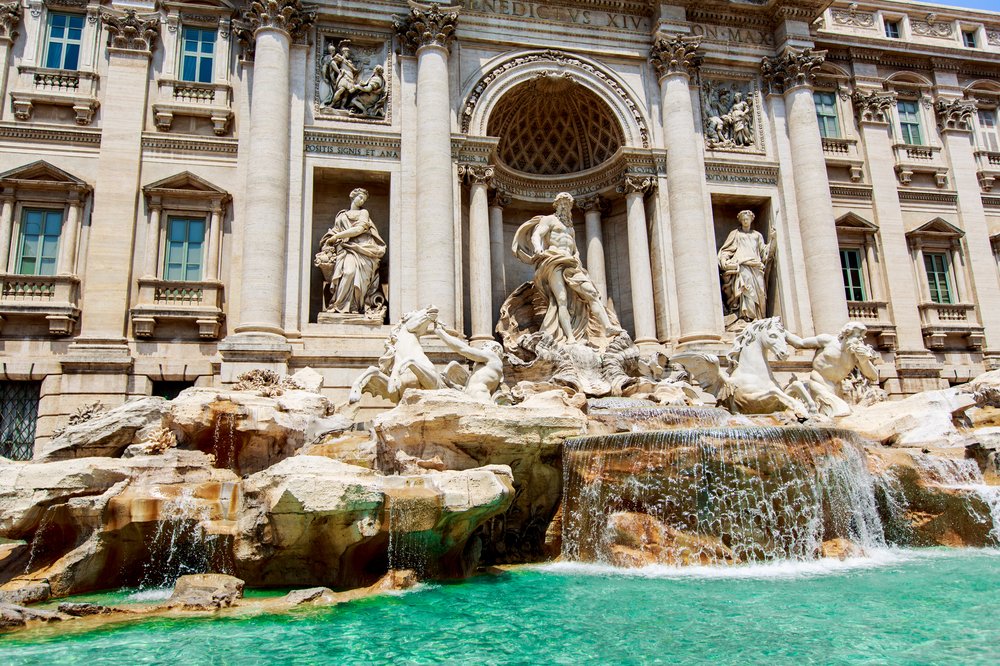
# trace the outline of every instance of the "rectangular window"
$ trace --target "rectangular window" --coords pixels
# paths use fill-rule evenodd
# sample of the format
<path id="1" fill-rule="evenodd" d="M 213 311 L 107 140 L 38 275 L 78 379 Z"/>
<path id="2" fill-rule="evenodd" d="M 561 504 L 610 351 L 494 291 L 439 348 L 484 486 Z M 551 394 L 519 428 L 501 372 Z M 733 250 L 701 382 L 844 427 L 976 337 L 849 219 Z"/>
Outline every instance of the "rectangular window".
<path id="1" fill-rule="evenodd" d="M 943 253 L 924 253 L 924 263 L 932 302 L 940 304 L 950 304 L 954 302 L 950 281 L 948 256 Z"/>
<path id="2" fill-rule="evenodd" d="M 18 248 L 16 272 L 23 275 L 54 275 L 57 267 L 58 249 L 63 219 L 63 210 L 24 209 L 22 218 Z"/>
<path id="3" fill-rule="evenodd" d="M 885 23 L 885 31 L 886 37 L 893 39 L 899 39 L 901 35 L 900 28 L 900 21 L 891 21 L 887 20 Z"/>
<path id="4" fill-rule="evenodd" d="M 963 30 L 962 33 L 963 42 L 965 47 L 972 48 L 976 48 L 977 44 L 976 37 L 976 30 Z"/>
<path id="5" fill-rule="evenodd" d="M 859 249 L 855 248 L 840 248 L 840 258 L 843 278 L 846 295 L 848 301 L 865 301 L 866 299 L 863 278 L 861 253 Z"/>
<path id="6" fill-rule="evenodd" d="M 839 138 L 840 136 L 835 94 L 831 92 L 821 92 L 814 92 L 814 99 L 816 110 L 817 119 L 819 126 L 820 133 L 823 138 Z"/>
<path id="7" fill-rule="evenodd" d="M 213 82 L 213 70 L 214 50 L 216 39 L 216 30 L 196 27 L 184 27 L 182 33 L 182 47 L 181 80 L 190 82 L 209 83 Z"/>
<path id="8" fill-rule="evenodd" d="M 53 13 L 49 12 L 47 22 L 47 34 L 45 54 L 45 67 L 54 69 L 73 70 L 78 70 L 84 23 L 84 16 L 80 14 Z"/>
<path id="9" fill-rule="evenodd" d="M 917 101 L 905 100 L 899 100 L 897 104 L 900 125 L 901 137 L 904 144 L 911 145 L 923 145 L 921 133 L 919 105 Z"/>
<path id="10" fill-rule="evenodd" d="M 997 110 L 979 110 L 978 117 L 978 121 L 980 133 L 981 149 L 992 152 L 1000 152 L 1000 135 L 998 135 L 997 118 Z"/>
<path id="11" fill-rule="evenodd" d="M 203 248 L 205 236 L 205 218 L 170 217 L 168 221 L 165 256 L 164 279 L 180 281 L 201 281 Z"/>
<path id="12" fill-rule="evenodd" d="M 33 456 L 33 452 L 40 396 L 41 382 L 27 381 L 0 381 L 0 456 L 13 460 L 30 460 Z"/>

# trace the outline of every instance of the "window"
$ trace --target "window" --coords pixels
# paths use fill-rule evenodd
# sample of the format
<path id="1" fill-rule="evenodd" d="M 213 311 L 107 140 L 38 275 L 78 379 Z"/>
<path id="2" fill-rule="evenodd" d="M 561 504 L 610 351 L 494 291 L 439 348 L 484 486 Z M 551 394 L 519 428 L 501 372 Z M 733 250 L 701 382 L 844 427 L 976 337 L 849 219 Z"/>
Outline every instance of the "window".
<path id="1" fill-rule="evenodd" d="M 976 48 L 977 44 L 976 37 L 976 30 L 962 30 L 962 36 L 964 45 L 969 48 Z"/>
<path id="2" fill-rule="evenodd" d="M 978 121 L 980 133 L 981 149 L 992 152 L 996 152 L 1000 151 L 1000 137 L 998 137 L 997 118 L 997 110 L 985 110 L 978 111 Z"/>
<path id="3" fill-rule="evenodd" d="M 885 36 L 892 39 L 898 39 L 901 37 L 900 24 L 899 20 L 885 20 Z"/>
<path id="4" fill-rule="evenodd" d="M 30 460 L 33 456 L 34 444 L 40 395 L 41 382 L 25 381 L 0 381 L 0 456 L 13 460 Z"/>
<path id="5" fill-rule="evenodd" d="M 954 302 L 949 273 L 949 263 L 947 253 L 924 253 L 924 263 L 932 302 L 940 304 L 950 304 Z"/>
<path id="6" fill-rule="evenodd" d="M 213 65 L 216 31 L 211 29 L 192 27 L 184 27 L 182 33 L 182 47 L 181 80 L 185 81 L 203 83 L 211 83 L 213 79 Z"/>
<path id="7" fill-rule="evenodd" d="M 202 274 L 202 251 L 205 235 L 205 218 L 170 217 L 167 226 L 167 239 L 165 253 L 164 279 L 182 281 L 200 281 Z"/>
<path id="8" fill-rule="evenodd" d="M 49 13 L 47 23 L 47 35 L 45 55 L 45 67 L 54 69 L 73 70 L 78 70 L 84 20 L 84 16 L 80 14 Z"/>
<path id="9" fill-rule="evenodd" d="M 920 123 L 920 113 L 917 101 L 905 100 L 900 100 L 897 104 L 900 125 L 901 137 L 904 144 L 911 145 L 923 145 L 921 134 Z"/>
<path id="10" fill-rule="evenodd" d="M 839 124 L 836 105 L 836 97 L 833 92 L 814 92 L 814 99 L 816 110 L 817 119 L 819 126 L 820 133 L 823 138 L 839 138 L 840 134 L 839 129 Z"/>
<path id="11" fill-rule="evenodd" d="M 867 300 L 863 283 L 862 262 L 860 249 L 854 248 L 840 248 L 840 258 L 845 289 L 846 297 L 848 301 L 854 301 L 858 302 Z"/>
<path id="12" fill-rule="evenodd" d="M 24 209 L 21 223 L 17 259 L 16 273 L 24 275 L 55 275 L 57 266 L 59 238 L 62 230 L 63 210 Z"/>

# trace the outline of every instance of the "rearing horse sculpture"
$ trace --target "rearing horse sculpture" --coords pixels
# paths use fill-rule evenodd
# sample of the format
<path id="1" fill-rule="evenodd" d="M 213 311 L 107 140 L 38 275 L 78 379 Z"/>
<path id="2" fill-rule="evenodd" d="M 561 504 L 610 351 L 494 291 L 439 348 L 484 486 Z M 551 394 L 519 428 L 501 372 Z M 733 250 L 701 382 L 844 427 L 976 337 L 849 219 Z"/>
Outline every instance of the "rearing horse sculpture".
<path id="1" fill-rule="evenodd" d="M 736 338 L 732 349 L 727 355 L 729 370 L 723 369 L 717 356 L 698 352 L 686 352 L 674 356 L 669 360 L 679 363 L 703 389 L 715 395 L 720 404 L 727 404 L 732 411 L 750 414 L 762 414 L 788 410 L 803 419 L 810 413 L 805 402 L 791 394 L 807 395 L 804 387 L 797 380 L 791 383 L 787 391 L 782 389 L 772 373 L 767 355 L 770 351 L 779 359 L 785 359 L 789 352 L 783 325 L 778 317 L 752 321 Z"/>
<path id="2" fill-rule="evenodd" d="M 445 388 L 444 379 L 427 356 L 420 343 L 420 337 L 429 334 L 437 324 L 438 310 L 434 306 L 404 314 L 399 324 L 393 327 L 385 344 L 386 348 L 376 366 L 369 366 L 353 384 L 348 404 L 354 404 L 361 400 L 363 392 L 398 403 L 404 391 L 411 388 L 428 389 Z"/>

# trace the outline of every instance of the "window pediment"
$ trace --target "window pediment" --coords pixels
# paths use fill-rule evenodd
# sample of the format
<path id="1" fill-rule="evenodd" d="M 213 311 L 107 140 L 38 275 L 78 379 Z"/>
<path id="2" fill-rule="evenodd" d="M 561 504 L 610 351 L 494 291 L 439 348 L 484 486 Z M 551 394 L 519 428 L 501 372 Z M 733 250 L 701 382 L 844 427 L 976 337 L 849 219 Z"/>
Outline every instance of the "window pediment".
<path id="1" fill-rule="evenodd" d="M 165 207 L 173 207 L 203 210 L 220 207 L 227 203 L 231 197 L 229 193 L 206 180 L 190 172 L 186 171 L 144 186 L 143 191 L 149 202 Z"/>
<path id="2" fill-rule="evenodd" d="M 29 188 L 75 191 L 90 191 L 91 187 L 88 183 L 53 165 L 43 160 L 39 160 L 24 166 L 16 168 L 0 174 L 0 186 L 6 188 Z"/>
<path id="3" fill-rule="evenodd" d="M 848 212 L 836 220 L 835 224 L 838 231 L 860 233 L 867 235 L 874 235 L 878 230 L 878 226 L 856 214 L 852 212 Z"/>
<path id="4" fill-rule="evenodd" d="M 956 226 L 948 222 L 942 218 L 937 217 L 906 233 L 906 238 L 911 239 L 921 238 L 926 239 L 955 240 L 964 237 L 965 232 Z"/>

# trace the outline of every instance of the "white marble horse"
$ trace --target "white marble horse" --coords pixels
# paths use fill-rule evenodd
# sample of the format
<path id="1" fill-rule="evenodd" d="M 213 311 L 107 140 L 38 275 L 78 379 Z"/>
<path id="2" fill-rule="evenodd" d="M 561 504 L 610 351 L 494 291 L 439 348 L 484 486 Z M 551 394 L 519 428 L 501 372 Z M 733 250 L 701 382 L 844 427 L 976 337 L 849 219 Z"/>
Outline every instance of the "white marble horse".
<path id="1" fill-rule="evenodd" d="M 735 339 L 733 349 L 727 354 L 729 369 L 723 369 L 716 355 L 696 352 L 681 353 L 672 357 L 670 361 L 680 364 L 703 389 L 715 395 L 720 405 L 728 406 L 734 412 L 749 414 L 763 414 L 782 411 L 790 411 L 800 418 L 805 418 L 811 411 L 807 392 L 800 382 L 792 382 L 785 391 L 780 387 L 769 366 L 768 353 L 772 353 L 778 359 L 785 359 L 789 352 L 783 325 L 778 317 L 752 321 Z"/>

